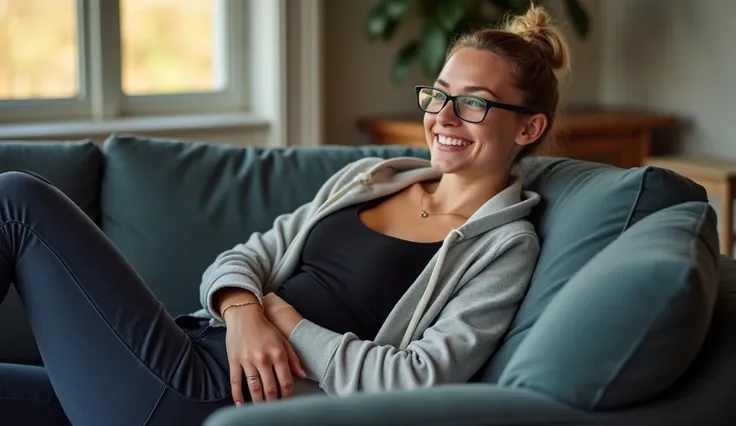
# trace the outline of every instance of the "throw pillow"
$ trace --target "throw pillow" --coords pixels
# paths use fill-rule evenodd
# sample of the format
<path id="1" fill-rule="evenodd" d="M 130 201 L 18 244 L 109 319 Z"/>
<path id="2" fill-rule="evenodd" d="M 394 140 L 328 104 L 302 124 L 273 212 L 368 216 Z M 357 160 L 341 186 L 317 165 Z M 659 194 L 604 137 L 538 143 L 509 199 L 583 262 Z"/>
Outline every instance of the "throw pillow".
<path id="1" fill-rule="evenodd" d="M 706 202 L 687 202 L 653 213 L 630 228 L 577 273 L 553 299 L 519 347 L 499 379 L 499 385 L 534 390 L 574 406 L 586 409 L 610 409 L 641 401 L 666 389 L 679 378 L 699 351 L 708 331 L 718 290 L 718 270 L 719 250 L 715 213 Z"/>

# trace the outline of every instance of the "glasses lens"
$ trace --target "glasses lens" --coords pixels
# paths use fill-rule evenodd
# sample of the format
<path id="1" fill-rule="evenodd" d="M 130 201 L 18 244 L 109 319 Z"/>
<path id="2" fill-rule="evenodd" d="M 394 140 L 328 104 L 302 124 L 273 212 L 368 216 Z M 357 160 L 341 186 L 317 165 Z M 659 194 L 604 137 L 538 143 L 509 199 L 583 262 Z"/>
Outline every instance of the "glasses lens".
<path id="1" fill-rule="evenodd" d="M 443 106 L 446 100 L 446 96 L 441 92 L 437 90 L 429 88 L 422 88 L 418 93 L 418 99 L 420 108 L 425 111 L 431 113 L 438 113 Z"/>
<path id="2" fill-rule="evenodd" d="M 460 118 L 472 122 L 479 122 L 483 120 L 486 112 L 486 102 L 482 99 L 470 96 L 461 96 L 456 99 L 456 107 Z"/>

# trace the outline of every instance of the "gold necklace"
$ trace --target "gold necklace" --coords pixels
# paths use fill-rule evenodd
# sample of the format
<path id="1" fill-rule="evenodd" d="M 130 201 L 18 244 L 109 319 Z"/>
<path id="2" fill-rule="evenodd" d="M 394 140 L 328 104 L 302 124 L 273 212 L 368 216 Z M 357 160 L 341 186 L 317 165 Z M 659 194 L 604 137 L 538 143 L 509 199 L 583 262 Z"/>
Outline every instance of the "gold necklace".
<path id="1" fill-rule="evenodd" d="M 423 218 L 429 218 L 430 214 L 423 206 L 423 200 L 426 193 L 422 189 L 422 193 L 420 197 L 420 217 Z M 464 215 L 462 215 L 458 213 L 454 213 L 450 212 L 452 213 L 433 213 L 432 215 L 454 215 L 459 216 L 467 220 L 468 218 Z"/>

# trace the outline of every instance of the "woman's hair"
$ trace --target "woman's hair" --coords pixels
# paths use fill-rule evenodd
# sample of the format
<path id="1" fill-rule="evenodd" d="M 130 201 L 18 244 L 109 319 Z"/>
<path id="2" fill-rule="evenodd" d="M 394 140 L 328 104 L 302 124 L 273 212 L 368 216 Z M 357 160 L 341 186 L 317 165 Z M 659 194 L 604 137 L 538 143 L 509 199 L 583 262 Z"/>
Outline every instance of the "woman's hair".
<path id="1" fill-rule="evenodd" d="M 504 59 L 510 66 L 515 86 L 523 93 L 523 105 L 536 113 L 543 113 L 549 122 L 544 132 L 537 141 L 524 147 L 516 160 L 531 154 L 543 143 L 554 124 L 560 97 L 556 71 L 569 71 L 569 49 L 565 38 L 559 29 L 550 24 L 551 18 L 548 12 L 542 7 L 532 6 L 524 15 L 510 17 L 500 29 L 483 29 L 462 36 L 455 41 L 449 51 L 448 58 L 460 48 L 470 47 L 489 51 Z"/>

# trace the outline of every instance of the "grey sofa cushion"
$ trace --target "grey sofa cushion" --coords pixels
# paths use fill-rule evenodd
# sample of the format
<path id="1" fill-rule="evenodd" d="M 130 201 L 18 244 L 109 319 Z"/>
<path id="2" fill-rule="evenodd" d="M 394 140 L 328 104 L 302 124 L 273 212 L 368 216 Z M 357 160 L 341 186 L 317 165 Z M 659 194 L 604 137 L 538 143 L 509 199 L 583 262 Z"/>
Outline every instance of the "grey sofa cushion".
<path id="1" fill-rule="evenodd" d="M 533 211 L 531 217 L 542 244 L 539 260 L 528 292 L 501 345 L 486 365 L 474 379 L 495 383 L 519 346 L 552 299 L 581 268 L 602 250 L 623 234 L 627 229 L 653 212 L 688 201 L 707 202 L 707 195 L 702 187 L 668 170 L 651 167 L 627 169 L 569 159 L 537 157 L 526 159 L 522 164 L 526 177 L 526 187 L 541 194 L 542 201 Z"/>
<path id="2" fill-rule="evenodd" d="M 28 170 L 42 175 L 60 189 L 73 201 L 94 221 L 99 224 L 100 216 L 100 181 L 102 166 L 102 157 L 99 148 L 90 141 L 78 141 L 52 142 L 42 141 L 32 142 L 28 141 L 8 142 L 0 142 L 0 172 L 15 170 Z M 41 360 L 29 325 L 25 317 L 25 311 L 13 287 L 0 306 L 0 361 L 31 364 L 39 364 Z"/>
<path id="3" fill-rule="evenodd" d="M 491 385 L 470 384 L 466 385 L 448 385 L 422 389 L 381 393 L 363 394 L 342 398 L 326 396 L 309 396 L 280 401 L 276 404 L 261 404 L 239 408 L 228 408 L 219 410 L 207 419 L 204 426 L 395 426 L 525 426 L 596 425 L 594 418 L 542 395 L 520 389 L 506 389 Z"/>
<path id="4" fill-rule="evenodd" d="M 105 143 L 106 168 L 103 192 L 103 229 L 132 264 L 172 315 L 177 315 L 199 309 L 198 288 L 202 273 L 220 252 L 246 240 L 252 232 L 268 230 L 277 215 L 291 211 L 310 200 L 328 177 L 350 162 L 369 156 L 389 157 L 426 154 L 425 150 L 396 147 L 369 147 L 361 148 L 330 146 L 316 148 L 276 149 L 228 146 L 186 141 L 114 135 Z"/>
<path id="5" fill-rule="evenodd" d="M 718 290 L 718 241 L 715 213 L 707 203 L 688 202 L 655 212 L 631 227 L 578 272 L 554 298 L 519 347 L 499 379 L 499 385 L 530 389 L 585 410 L 619 408 L 654 396 L 668 388 L 683 374 L 699 351 L 708 331 Z"/>
<path id="6" fill-rule="evenodd" d="M 728 256 L 721 254 L 719 257 L 719 292 L 723 295 L 736 295 L 736 260 Z"/>
<path id="7" fill-rule="evenodd" d="M 91 141 L 87 140 L 54 142 L 36 141 L 0 142 L 0 172 L 15 170 L 28 170 L 40 174 L 61 190 L 73 201 L 96 223 L 100 224 L 100 182 L 103 164 L 101 150 Z"/>

